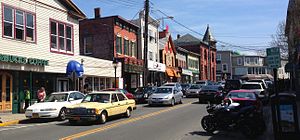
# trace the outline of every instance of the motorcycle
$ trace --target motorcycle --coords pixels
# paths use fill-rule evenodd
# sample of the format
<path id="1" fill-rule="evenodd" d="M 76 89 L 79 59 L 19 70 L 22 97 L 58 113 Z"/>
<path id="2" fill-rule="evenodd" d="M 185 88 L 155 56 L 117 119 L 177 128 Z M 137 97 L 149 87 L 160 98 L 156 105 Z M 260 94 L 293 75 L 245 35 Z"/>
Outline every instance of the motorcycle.
<path id="1" fill-rule="evenodd" d="M 226 102 L 228 103 L 223 103 L 216 105 L 212 105 L 209 103 L 207 107 L 207 111 L 209 114 L 203 117 L 201 121 L 201 125 L 203 129 L 207 132 L 211 134 L 213 134 L 214 131 L 219 130 L 240 130 L 243 135 L 250 138 L 254 138 L 260 135 L 262 135 L 266 128 L 264 120 L 261 114 L 257 113 L 255 110 L 255 106 L 243 106 L 243 107 L 238 103 L 233 102 L 231 98 Z"/>

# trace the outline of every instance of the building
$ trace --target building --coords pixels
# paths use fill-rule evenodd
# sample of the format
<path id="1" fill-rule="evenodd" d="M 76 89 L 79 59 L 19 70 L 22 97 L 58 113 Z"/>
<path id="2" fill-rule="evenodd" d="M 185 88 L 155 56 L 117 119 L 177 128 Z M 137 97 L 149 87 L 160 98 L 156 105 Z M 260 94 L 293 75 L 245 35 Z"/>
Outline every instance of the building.
<path id="1" fill-rule="evenodd" d="M 199 66 L 200 66 L 199 80 L 207 80 L 216 81 L 216 50 L 217 52 L 216 46 L 216 42 L 213 37 L 208 26 L 206 30 L 205 34 L 202 40 L 199 39 L 189 34 L 187 34 L 181 37 L 180 34 L 178 37 L 174 42 L 175 45 L 198 54 L 200 54 Z"/>
<path id="2" fill-rule="evenodd" d="M 166 65 L 166 75 L 163 75 L 160 80 L 166 82 L 166 81 L 171 82 L 175 82 L 179 81 L 180 75 L 178 67 L 176 67 L 176 51 L 171 35 L 168 30 L 164 30 L 164 31 L 159 32 L 159 36 L 160 52 L 160 62 Z"/>
<path id="3" fill-rule="evenodd" d="M 232 58 L 232 78 L 235 79 L 240 79 L 243 77 L 241 76 L 250 75 L 260 75 L 260 77 L 263 76 L 268 76 L 271 78 L 273 78 L 269 75 L 271 71 L 268 67 L 266 61 L 266 57 L 260 56 L 255 56 L 237 55 L 233 55 Z"/>
<path id="4" fill-rule="evenodd" d="M 46 90 L 46 94 L 56 91 L 79 90 L 83 90 L 84 81 L 84 77 L 89 76 L 96 77 L 91 81 L 94 81 L 93 85 L 96 89 L 101 86 L 99 82 L 100 77 L 109 79 L 114 77 L 112 61 L 102 60 L 92 58 L 79 55 L 79 20 L 84 19 L 86 15 L 70 0 L 33 0 L 0 0 L 1 4 L 1 15 L 3 15 L 1 24 L 0 51 L 0 112 L 8 112 L 12 111 L 14 113 L 23 111 L 22 107 L 24 100 L 24 90 L 27 89 L 31 91 L 31 102 L 35 102 L 37 97 L 36 93 L 39 88 L 43 86 Z M 84 72 L 82 78 L 71 80 L 66 74 L 66 69 L 67 65 L 70 60 L 74 60 L 84 65 Z M 111 81 L 107 80 L 107 86 L 111 85 Z M 100 67 L 104 71 L 99 71 Z M 118 77 L 121 74 L 117 73 Z"/>
<path id="5" fill-rule="evenodd" d="M 177 65 L 181 72 L 181 82 L 186 83 L 193 83 L 199 79 L 199 61 L 200 55 L 182 48 L 180 47 L 176 47 L 176 53 L 177 51 L 176 57 L 177 61 Z"/>
<path id="6" fill-rule="evenodd" d="M 288 63 L 286 67 L 287 72 L 291 73 L 290 74 L 291 84 L 291 89 L 293 90 L 300 91 L 300 73 L 298 72 L 300 67 L 299 68 L 300 60 L 300 38 L 299 34 L 300 24 L 300 20 L 299 16 L 300 10 L 300 1 L 296 0 L 289 0 L 289 5 L 288 5 L 286 21 L 286 26 L 285 33 L 288 38 L 288 42 L 289 54 Z"/>
<path id="7" fill-rule="evenodd" d="M 217 51 L 216 63 L 217 63 L 216 77 L 217 81 L 220 81 L 228 79 L 232 79 L 232 60 L 233 52 L 231 51 Z"/>
<path id="8" fill-rule="evenodd" d="M 100 7 L 94 9 L 95 14 L 95 18 L 85 19 L 80 22 L 80 46 L 82 46 L 80 50 L 80 54 L 83 55 L 107 60 L 111 60 L 115 59 L 122 64 L 122 75 L 117 82 L 120 85 L 116 85 L 120 88 L 124 87 L 126 89 L 130 91 L 134 90 L 142 83 L 143 61 L 138 55 L 140 50 L 138 44 L 138 33 L 139 27 L 123 18 L 121 16 L 117 16 L 101 17 Z"/>
<path id="9" fill-rule="evenodd" d="M 147 80 L 149 84 L 154 85 L 161 85 L 163 81 L 161 81 L 159 77 L 160 77 L 165 74 L 166 68 L 165 64 L 161 63 L 160 64 L 159 49 L 159 29 L 158 31 L 159 25 L 159 21 L 156 20 L 149 16 L 148 21 L 149 19 L 148 30 L 148 37 L 149 35 L 148 42 L 147 57 L 148 61 L 147 62 L 147 66 L 149 71 Z M 139 18 L 135 20 L 131 21 L 135 24 L 139 26 L 138 39 L 139 50 L 138 52 L 139 58 L 144 59 L 144 38 L 143 33 L 144 35 L 145 24 L 144 11 L 143 11 L 139 13 Z M 139 86 L 142 86 L 142 82 L 141 85 Z"/>

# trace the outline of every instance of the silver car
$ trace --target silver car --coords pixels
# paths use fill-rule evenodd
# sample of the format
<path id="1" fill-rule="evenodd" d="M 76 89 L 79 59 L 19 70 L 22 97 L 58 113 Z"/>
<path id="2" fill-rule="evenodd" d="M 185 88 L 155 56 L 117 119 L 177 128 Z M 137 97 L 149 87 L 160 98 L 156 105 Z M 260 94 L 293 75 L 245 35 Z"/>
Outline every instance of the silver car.
<path id="1" fill-rule="evenodd" d="M 156 105 L 169 105 L 173 106 L 177 103 L 182 103 L 182 99 L 183 95 L 182 91 L 181 91 L 174 87 L 167 86 L 163 86 L 158 88 L 157 89 L 153 94 L 149 96 L 148 101 L 149 106 Z"/>
<path id="2" fill-rule="evenodd" d="M 192 86 L 187 90 L 185 94 L 187 98 L 188 97 L 198 97 L 201 90 L 202 86 L 198 84 L 192 84 L 194 85 L 190 85 Z"/>

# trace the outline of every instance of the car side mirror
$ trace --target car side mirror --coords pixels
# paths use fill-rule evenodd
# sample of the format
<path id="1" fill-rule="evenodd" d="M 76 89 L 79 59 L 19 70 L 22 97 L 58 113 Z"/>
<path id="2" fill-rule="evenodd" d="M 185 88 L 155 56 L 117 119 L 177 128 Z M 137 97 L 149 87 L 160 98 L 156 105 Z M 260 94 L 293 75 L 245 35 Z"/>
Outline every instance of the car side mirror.
<path id="1" fill-rule="evenodd" d="M 69 98 L 69 101 L 74 101 L 76 99 L 72 98 Z"/>

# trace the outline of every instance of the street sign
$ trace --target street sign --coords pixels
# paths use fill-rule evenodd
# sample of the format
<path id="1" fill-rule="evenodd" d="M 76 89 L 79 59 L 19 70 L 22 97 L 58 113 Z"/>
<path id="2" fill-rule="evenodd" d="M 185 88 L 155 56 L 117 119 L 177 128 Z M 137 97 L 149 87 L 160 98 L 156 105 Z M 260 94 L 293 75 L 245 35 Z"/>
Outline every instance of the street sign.
<path id="1" fill-rule="evenodd" d="M 276 47 L 272 47 L 274 48 L 267 48 L 267 59 L 268 67 L 273 69 L 276 68 L 280 68 L 281 66 L 281 59 L 280 52 L 280 48 Z"/>

